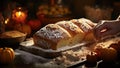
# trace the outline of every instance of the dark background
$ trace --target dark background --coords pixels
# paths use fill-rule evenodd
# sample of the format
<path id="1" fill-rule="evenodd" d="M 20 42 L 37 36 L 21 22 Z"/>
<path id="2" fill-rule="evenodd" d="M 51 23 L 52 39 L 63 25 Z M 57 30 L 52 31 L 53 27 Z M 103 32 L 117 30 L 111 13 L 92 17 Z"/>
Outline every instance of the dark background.
<path id="1" fill-rule="evenodd" d="M 120 2 L 120 0 L 63 0 L 63 1 L 64 4 L 69 5 L 70 9 L 71 8 L 72 13 L 76 18 L 79 17 L 84 17 L 85 15 L 84 14 L 83 7 L 86 5 L 96 5 L 96 4 L 100 6 L 107 6 L 108 8 L 108 6 L 114 9 L 115 7 L 113 5 L 114 2 Z M 36 17 L 36 15 L 35 14 L 39 5 L 45 3 L 49 3 L 50 0 L 0 0 L 0 12 L 4 13 L 7 9 L 8 12 L 8 8 L 14 9 L 15 7 L 20 6 L 27 8 L 27 9 L 29 13 L 29 15 L 33 16 L 31 17 Z M 112 19 L 116 18 L 119 14 L 119 10 L 115 10 L 114 12 L 113 10 L 113 14 Z"/>

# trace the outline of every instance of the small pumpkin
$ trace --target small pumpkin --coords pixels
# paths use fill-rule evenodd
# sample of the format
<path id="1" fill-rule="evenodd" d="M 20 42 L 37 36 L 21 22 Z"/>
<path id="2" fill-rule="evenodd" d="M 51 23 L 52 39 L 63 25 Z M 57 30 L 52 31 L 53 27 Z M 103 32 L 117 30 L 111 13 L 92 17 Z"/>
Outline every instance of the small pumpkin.
<path id="1" fill-rule="evenodd" d="M 101 54 L 101 57 L 103 61 L 108 62 L 112 62 L 116 60 L 117 56 L 117 50 L 111 47 L 109 48 L 104 48 L 100 50 Z"/>
<path id="2" fill-rule="evenodd" d="M 4 63 L 3 64 L 14 62 L 13 61 L 15 57 L 15 54 L 13 49 L 8 47 L 4 47 L 6 48 L 0 48 L 0 63 Z"/>

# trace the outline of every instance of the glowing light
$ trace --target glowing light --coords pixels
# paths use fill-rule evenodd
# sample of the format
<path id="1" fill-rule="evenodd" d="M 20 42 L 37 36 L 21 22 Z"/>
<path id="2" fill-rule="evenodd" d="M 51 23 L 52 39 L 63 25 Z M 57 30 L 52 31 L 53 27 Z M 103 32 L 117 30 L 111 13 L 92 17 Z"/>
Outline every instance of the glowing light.
<path id="1" fill-rule="evenodd" d="M 8 17 L 5 21 L 5 25 L 6 24 L 9 22 L 9 18 Z"/>

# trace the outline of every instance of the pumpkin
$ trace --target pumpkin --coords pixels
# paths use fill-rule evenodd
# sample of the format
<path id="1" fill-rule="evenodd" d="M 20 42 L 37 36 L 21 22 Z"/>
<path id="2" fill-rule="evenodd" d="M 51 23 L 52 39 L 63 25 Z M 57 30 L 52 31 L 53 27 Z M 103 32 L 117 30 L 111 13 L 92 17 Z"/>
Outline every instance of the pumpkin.
<path id="1" fill-rule="evenodd" d="M 109 46 L 117 50 L 118 54 L 120 54 L 120 43 L 119 42 L 117 43 L 113 43 Z"/>
<path id="2" fill-rule="evenodd" d="M 115 48 L 109 47 L 111 48 L 104 48 L 100 50 L 101 54 L 101 57 L 103 61 L 108 62 L 112 62 L 116 60 L 117 56 L 117 50 L 113 49 Z"/>
<path id="3" fill-rule="evenodd" d="M 4 63 L 3 64 L 14 62 L 13 61 L 15 57 L 15 54 L 13 49 L 8 47 L 4 47 L 6 48 L 0 48 L 0 63 Z"/>
<path id="4" fill-rule="evenodd" d="M 28 37 L 31 33 L 31 27 L 29 25 L 22 23 L 18 23 L 14 25 L 14 29 L 24 33 L 27 34 Z"/>

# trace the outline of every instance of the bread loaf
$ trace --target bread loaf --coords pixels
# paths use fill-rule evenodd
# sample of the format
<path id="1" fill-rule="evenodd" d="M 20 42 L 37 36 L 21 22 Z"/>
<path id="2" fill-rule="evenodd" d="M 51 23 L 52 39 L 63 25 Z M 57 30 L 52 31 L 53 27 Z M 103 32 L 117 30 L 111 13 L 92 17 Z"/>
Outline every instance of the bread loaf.
<path id="1" fill-rule="evenodd" d="M 55 23 L 60 26 L 69 32 L 72 37 L 70 43 L 72 45 L 73 45 L 82 41 L 84 37 L 85 33 L 76 25 L 72 22 L 70 21 L 62 21 Z"/>
<path id="2" fill-rule="evenodd" d="M 84 23 L 86 23 L 92 27 L 96 26 L 97 24 L 92 22 L 91 20 L 85 18 L 81 18 L 78 20 L 80 20 Z"/>
<path id="3" fill-rule="evenodd" d="M 81 19 L 72 19 L 71 21 L 75 24 L 82 30 L 83 30 L 84 34 L 85 32 L 84 41 L 94 41 L 94 39 L 93 30 L 92 32 L 93 28 L 96 24 L 89 20 L 84 18 L 79 18 Z"/>
<path id="4" fill-rule="evenodd" d="M 34 42 L 36 46 L 39 46 L 46 49 L 54 49 L 54 50 L 63 46 L 68 45 L 70 44 L 70 40 L 72 40 L 69 38 L 73 37 L 69 34 L 70 33 L 66 31 L 66 30 L 55 24 L 50 24 L 46 25 L 46 26 L 42 28 L 33 35 Z"/>
<path id="5" fill-rule="evenodd" d="M 81 19 L 72 19 L 74 20 L 66 21 L 61 21 L 57 22 L 54 24 L 49 24 L 42 28 L 33 35 L 33 38 L 35 45 L 45 49 L 51 49 L 55 50 L 61 47 L 68 45 L 72 45 L 76 44 L 80 42 L 86 38 L 85 36 L 86 36 L 91 32 L 92 28 L 93 28 L 94 23 L 90 23 L 93 24 L 93 25 L 91 25 L 87 24 L 89 23 L 83 22 L 83 18 L 81 22 Z M 94 39 L 93 38 L 92 36 L 91 38 L 91 33 L 90 36 L 90 38 Z M 84 20 L 88 20 L 86 19 L 84 19 Z"/>

